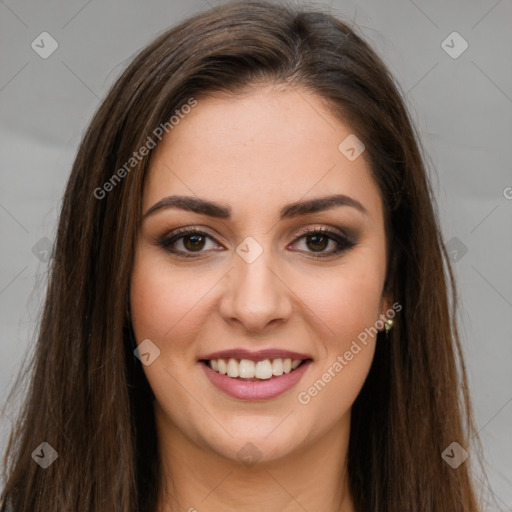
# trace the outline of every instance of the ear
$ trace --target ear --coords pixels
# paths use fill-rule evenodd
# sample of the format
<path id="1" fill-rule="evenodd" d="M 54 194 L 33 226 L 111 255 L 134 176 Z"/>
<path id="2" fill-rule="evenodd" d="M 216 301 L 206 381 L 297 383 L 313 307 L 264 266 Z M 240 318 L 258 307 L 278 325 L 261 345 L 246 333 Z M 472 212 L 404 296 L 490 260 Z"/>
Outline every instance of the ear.
<path id="1" fill-rule="evenodd" d="M 385 323 L 389 317 L 388 312 L 390 310 L 394 312 L 393 306 L 394 302 L 393 297 L 389 293 L 385 293 L 382 297 L 380 303 L 380 313 L 379 318 Z M 384 331 L 385 327 L 381 328 L 383 329 L 379 329 L 379 331 Z"/>
<path id="2" fill-rule="evenodd" d="M 390 294 L 385 294 L 381 299 L 380 308 L 380 312 L 382 315 L 386 315 L 386 312 L 390 309 L 392 309 L 392 306 L 394 302 L 393 299 Z"/>
<path id="3" fill-rule="evenodd" d="M 392 296 L 390 287 L 387 278 L 383 284 L 381 291 L 381 296 L 379 308 L 380 313 L 384 314 L 388 309 L 392 307 L 393 302 L 393 298 Z"/>

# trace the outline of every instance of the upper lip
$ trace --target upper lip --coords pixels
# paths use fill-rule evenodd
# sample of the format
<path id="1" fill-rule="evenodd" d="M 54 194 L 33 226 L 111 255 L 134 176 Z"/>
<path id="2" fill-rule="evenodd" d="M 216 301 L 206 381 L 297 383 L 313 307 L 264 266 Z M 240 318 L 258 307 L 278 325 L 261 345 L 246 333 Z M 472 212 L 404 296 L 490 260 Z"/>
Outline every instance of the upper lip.
<path id="1" fill-rule="evenodd" d="M 267 359 L 275 359 L 280 358 L 284 359 L 301 360 L 312 359 L 310 355 L 282 349 L 266 349 L 257 351 L 253 351 L 243 348 L 234 348 L 211 353 L 200 357 L 199 360 L 224 359 L 248 359 L 254 361 L 261 361 Z"/>

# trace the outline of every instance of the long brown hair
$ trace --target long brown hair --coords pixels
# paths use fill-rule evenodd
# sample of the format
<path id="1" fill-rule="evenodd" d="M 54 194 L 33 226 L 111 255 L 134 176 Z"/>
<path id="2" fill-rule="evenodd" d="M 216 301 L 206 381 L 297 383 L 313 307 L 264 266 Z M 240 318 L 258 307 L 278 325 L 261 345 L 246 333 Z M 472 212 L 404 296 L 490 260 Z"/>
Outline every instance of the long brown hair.
<path id="1" fill-rule="evenodd" d="M 134 352 L 135 343 L 128 313 L 129 283 L 141 210 L 141 197 L 151 152 L 135 162 L 129 159 L 192 97 L 198 102 L 212 92 L 240 93 L 263 83 L 283 84 L 315 93 L 365 143 L 365 153 L 384 202 L 389 254 L 386 287 L 403 308 L 387 340 L 379 339 L 370 373 L 353 407 L 348 461 L 350 484 L 357 510 L 366 512 L 427 511 L 432 512 L 479 511 L 468 461 L 453 470 L 440 455 L 454 441 L 467 449 L 471 437 L 476 438 L 456 322 L 457 294 L 448 256 L 443 243 L 419 137 L 407 111 L 405 97 L 380 58 L 353 28 L 331 15 L 318 10 L 247 1 L 233 2 L 194 16 L 163 34 L 139 53 L 112 88 L 93 119 L 78 150 L 63 201 L 44 308 L 33 358 L 27 396 L 10 438 L 5 460 L 5 502 L 17 512 L 67 511 L 154 512 L 161 469 L 153 419 L 152 392 Z M 57 451 L 58 459 L 45 470 L 35 463 L 30 454 L 44 441 Z M 122 179 L 113 180 L 113 175 L 124 166 Z"/>

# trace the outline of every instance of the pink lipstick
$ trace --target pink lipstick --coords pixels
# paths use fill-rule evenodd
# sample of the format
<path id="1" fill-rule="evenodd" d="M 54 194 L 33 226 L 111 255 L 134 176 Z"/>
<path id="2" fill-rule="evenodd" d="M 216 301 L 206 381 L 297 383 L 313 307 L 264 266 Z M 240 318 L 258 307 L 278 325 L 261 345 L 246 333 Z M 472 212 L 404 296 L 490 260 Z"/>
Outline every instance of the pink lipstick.
<path id="1" fill-rule="evenodd" d="M 210 382 L 221 391 L 231 397 L 242 400 L 267 400 L 278 396 L 289 390 L 298 382 L 308 369 L 313 359 L 307 354 L 284 350 L 270 349 L 254 352 L 244 349 L 232 349 L 209 354 L 200 358 L 199 362 Z"/>

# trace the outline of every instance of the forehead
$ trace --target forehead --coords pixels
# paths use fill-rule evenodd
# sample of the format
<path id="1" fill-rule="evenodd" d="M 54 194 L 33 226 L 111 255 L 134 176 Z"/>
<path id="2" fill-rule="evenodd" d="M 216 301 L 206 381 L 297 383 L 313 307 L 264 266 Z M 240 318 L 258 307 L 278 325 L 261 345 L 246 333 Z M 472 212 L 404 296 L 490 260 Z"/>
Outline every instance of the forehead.
<path id="1" fill-rule="evenodd" d="M 339 149 L 340 143 L 353 134 L 350 128 L 332 115 L 320 98 L 306 90 L 263 87 L 242 95 L 232 96 L 223 95 L 199 99 L 196 107 L 180 119 L 154 150 L 144 188 L 143 211 L 163 197 L 172 194 L 192 195 L 214 199 L 232 206 L 234 214 L 257 210 L 265 214 L 267 209 L 278 209 L 280 205 L 306 198 L 338 193 L 349 195 L 363 203 L 374 221 L 382 215 L 380 195 L 363 154 L 351 162 Z"/>

